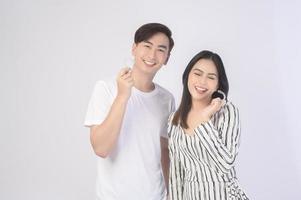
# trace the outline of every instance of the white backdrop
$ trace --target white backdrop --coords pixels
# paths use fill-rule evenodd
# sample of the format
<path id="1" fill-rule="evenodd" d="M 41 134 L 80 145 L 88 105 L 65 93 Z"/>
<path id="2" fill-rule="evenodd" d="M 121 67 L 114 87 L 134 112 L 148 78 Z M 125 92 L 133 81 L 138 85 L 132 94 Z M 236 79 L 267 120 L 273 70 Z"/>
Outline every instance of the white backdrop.
<path id="1" fill-rule="evenodd" d="M 0 0 L 0 154 L 0 200 L 54 200 L 81 200 L 94 199 L 94 185 L 96 173 L 96 158 L 90 146 L 88 129 L 84 128 L 82 124 L 92 89 L 96 81 L 107 76 L 113 76 L 123 65 L 125 59 L 129 58 L 134 32 L 140 25 L 150 22 L 160 22 L 169 26 L 174 33 L 175 45 L 168 65 L 159 72 L 156 81 L 171 91 L 174 95 L 178 105 L 181 93 L 181 75 L 189 60 L 199 51 L 205 49 L 212 50 L 220 54 L 224 62 L 230 83 L 230 98 L 240 109 L 242 124 L 242 141 L 237 165 L 239 181 L 251 199 L 266 200 L 301 199 L 300 190 L 301 182 L 300 135 L 300 90 L 298 86 L 301 60 L 300 37 L 301 32 L 299 8 L 301 4 L 296 1 L 263 1 L 259 0 L 247 1 L 175 1 L 165 2 L 161 0 L 144 1 L 117 1 L 35 0 Z"/>

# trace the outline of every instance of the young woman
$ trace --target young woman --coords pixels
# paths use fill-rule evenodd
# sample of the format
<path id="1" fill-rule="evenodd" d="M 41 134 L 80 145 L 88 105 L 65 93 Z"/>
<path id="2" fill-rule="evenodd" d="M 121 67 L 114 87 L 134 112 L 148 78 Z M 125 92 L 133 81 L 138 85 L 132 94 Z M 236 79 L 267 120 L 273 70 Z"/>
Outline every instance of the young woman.
<path id="1" fill-rule="evenodd" d="M 239 115 L 238 110 L 227 98 L 229 87 L 227 78 L 221 58 L 215 53 L 208 51 L 202 51 L 192 58 L 185 70 L 182 78 L 183 86 L 183 92 L 180 105 L 176 112 L 170 116 L 168 129 L 169 143 L 170 166 L 169 189 L 169 200 L 248 200 L 238 183 L 234 166 L 239 146 L 240 132 Z"/>

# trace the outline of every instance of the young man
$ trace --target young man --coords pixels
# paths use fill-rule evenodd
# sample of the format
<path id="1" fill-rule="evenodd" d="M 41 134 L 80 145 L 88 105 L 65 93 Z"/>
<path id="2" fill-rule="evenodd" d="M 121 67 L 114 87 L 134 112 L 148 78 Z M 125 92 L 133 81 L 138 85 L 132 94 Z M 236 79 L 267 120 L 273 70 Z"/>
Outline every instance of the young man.
<path id="1" fill-rule="evenodd" d="M 91 143 L 95 153 L 99 156 L 98 162 L 97 195 L 98 199 L 105 200 L 162 200 L 166 198 L 166 188 L 168 180 L 168 166 L 169 168 L 167 133 L 167 122 L 169 114 L 174 110 L 174 98 L 169 92 L 157 84 L 153 82 L 153 79 L 159 69 L 167 62 L 174 44 L 171 31 L 164 25 L 157 23 L 150 23 L 142 26 L 136 31 L 132 51 L 134 58 L 134 63 L 132 69 L 128 68 L 123 68 L 119 73 L 116 80 L 104 81 L 97 82 L 89 104 L 85 121 L 85 125 L 90 127 L 90 135 Z"/>

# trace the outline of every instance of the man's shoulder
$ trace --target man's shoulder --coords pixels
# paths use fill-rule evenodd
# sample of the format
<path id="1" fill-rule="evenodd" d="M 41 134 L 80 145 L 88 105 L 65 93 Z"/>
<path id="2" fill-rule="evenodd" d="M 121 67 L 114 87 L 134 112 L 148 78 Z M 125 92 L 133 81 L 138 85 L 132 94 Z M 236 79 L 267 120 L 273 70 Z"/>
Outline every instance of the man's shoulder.
<path id="1" fill-rule="evenodd" d="M 160 95 L 164 96 L 171 99 L 174 99 L 174 97 L 172 93 L 168 90 L 160 85 L 156 83 L 155 83 L 157 88 L 159 91 Z"/>
<path id="2" fill-rule="evenodd" d="M 113 77 L 110 77 L 96 81 L 95 88 L 98 89 L 96 88 L 101 88 L 111 91 L 115 91 L 117 88 L 116 82 L 114 78 Z"/>

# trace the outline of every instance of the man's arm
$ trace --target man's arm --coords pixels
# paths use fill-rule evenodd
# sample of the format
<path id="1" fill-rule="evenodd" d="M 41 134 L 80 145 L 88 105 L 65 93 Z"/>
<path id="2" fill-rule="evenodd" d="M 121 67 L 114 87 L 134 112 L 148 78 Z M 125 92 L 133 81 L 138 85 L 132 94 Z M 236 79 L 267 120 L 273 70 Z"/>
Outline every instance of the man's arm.
<path id="1" fill-rule="evenodd" d="M 164 178 L 166 187 L 168 190 L 169 174 L 169 156 L 168 143 L 168 139 L 163 137 L 160 137 L 161 151 L 161 162 Z"/>
<path id="2" fill-rule="evenodd" d="M 120 71 L 117 78 L 118 92 L 116 97 L 112 105 L 108 114 L 105 119 L 101 124 L 97 125 L 91 127 L 90 132 L 90 140 L 95 153 L 99 156 L 104 158 L 107 157 L 115 145 L 117 141 L 119 135 L 123 120 L 124 114 L 125 113 L 128 100 L 131 94 L 131 89 L 133 85 L 133 80 L 129 68 L 125 68 Z"/>

